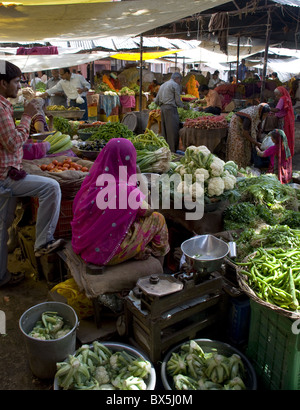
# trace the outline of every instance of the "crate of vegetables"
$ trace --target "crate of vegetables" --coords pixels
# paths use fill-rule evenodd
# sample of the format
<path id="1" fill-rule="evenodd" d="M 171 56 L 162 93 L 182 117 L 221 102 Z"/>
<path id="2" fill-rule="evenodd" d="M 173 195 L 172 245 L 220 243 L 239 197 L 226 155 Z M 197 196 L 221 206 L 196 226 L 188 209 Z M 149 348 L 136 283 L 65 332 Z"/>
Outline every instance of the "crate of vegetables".
<path id="1" fill-rule="evenodd" d="M 273 390 L 300 390 L 300 351 L 299 328 L 298 321 L 290 319 L 267 307 L 255 302 L 254 300 L 250 300 L 251 311 L 249 336 L 248 340 L 247 355 L 253 364 L 255 370 L 259 381 L 264 389 Z"/>

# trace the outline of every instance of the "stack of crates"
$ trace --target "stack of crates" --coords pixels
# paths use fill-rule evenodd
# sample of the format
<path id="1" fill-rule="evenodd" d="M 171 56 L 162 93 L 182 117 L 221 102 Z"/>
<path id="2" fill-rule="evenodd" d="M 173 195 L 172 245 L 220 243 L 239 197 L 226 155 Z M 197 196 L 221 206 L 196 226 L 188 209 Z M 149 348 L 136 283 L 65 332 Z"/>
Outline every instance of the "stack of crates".
<path id="1" fill-rule="evenodd" d="M 293 320 L 281 314 L 276 311 L 250 300 L 251 314 L 249 335 L 247 351 L 246 355 L 252 363 L 255 369 L 259 381 L 264 389 L 271 390 L 300 390 L 300 339 L 299 335 L 300 329 L 300 320 Z"/>
<path id="2" fill-rule="evenodd" d="M 67 239 L 71 238 L 72 233 L 71 228 L 71 222 L 73 218 L 73 200 L 66 200 L 62 199 L 61 201 L 59 218 L 54 235 L 55 238 L 62 238 Z M 36 217 L 39 204 L 38 198 L 31 198 L 31 202 L 32 216 L 34 221 L 36 221 Z"/>

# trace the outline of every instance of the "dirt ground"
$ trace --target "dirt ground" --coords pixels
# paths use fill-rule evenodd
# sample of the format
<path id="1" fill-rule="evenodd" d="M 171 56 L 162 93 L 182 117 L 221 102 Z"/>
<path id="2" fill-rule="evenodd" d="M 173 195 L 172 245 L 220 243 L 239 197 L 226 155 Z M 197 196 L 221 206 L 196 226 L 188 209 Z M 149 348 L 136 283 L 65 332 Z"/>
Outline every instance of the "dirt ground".
<path id="1" fill-rule="evenodd" d="M 25 344 L 22 333 L 19 328 L 19 320 L 22 314 L 28 309 L 34 305 L 48 300 L 48 293 L 51 287 L 44 278 L 37 280 L 33 274 L 28 263 L 21 260 L 21 251 L 18 247 L 14 253 L 9 255 L 9 269 L 13 272 L 22 271 L 26 274 L 26 279 L 16 286 L 12 287 L 7 286 L 0 289 L 0 311 L 4 312 L 6 316 L 6 334 L 0 334 L 0 390 L 53 390 L 53 380 L 41 380 L 34 377 L 29 366 Z M 300 153 L 293 158 L 294 166 L 294 170 L 300 170 Z"/>

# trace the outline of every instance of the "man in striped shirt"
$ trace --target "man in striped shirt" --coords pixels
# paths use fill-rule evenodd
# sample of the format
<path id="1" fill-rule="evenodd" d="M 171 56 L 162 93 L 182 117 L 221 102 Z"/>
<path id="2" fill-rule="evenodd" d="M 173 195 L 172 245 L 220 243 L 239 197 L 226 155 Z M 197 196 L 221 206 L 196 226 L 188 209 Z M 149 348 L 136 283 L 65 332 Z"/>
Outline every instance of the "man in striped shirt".
<path id="1" fill-rule="evenodd" d="M 38 103 L 33 99 L 26 105 L 19 125 L 16 128 L 13 116 L 13 108 L 7 98 L 16 98 L 20 87 L 21 72 L 18 67 L 7 61 L 0 60 L 0 287 L 9 284 L 15 284 L 25 277 L 22 273 L 12 274 L 7 269 L 7 253 L 8 229 L 13 221 L 18 197 L 39 197 L 39 207 L 36 224 L 36 230 L 35 253 L 37 257 L 53 251 L 63 245 L 62 239 L 55 241 L 53 236 L 59 216 L 61 196 L 60 186 L 56 180 L 50 178 L 34 175 L 27 175 L 22 167 L 23 151 L 23 144 L 28 138 L 31 119 L 38 111 Z"/>

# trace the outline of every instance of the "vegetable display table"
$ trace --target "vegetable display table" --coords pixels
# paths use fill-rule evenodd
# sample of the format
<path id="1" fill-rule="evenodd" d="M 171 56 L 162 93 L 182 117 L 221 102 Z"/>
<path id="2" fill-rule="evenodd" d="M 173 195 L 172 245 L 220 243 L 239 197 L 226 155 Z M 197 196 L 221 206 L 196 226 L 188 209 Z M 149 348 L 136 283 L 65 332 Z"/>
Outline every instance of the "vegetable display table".
<path id="1" fill-rule="evenodd" d="M 184 151 L 188 147 L 192 145 L 199 146 L 204 145 L 213 153 L 216 148 L 220 143 L 227 135 L 227 128 L 213 129 L 203 129 L 187 127 L 183 127 L 179 132 L 179 137 L 181 141 L 181 147 Z"/>
<path id="2" fill-rule="evenodd" d="M 132 109 L 135 109 L 136 103 L 135 96 L 133 95 L 121 95 L 119 96 L 121 107 L 121 116 L 123 117 L 127 113 L 132 111 Z"/>
<path id="3" fill-rule="evenodd" d="M 120 102 L 119 96 L 117 95 L 101 95 L 100 93 L 99 100 L 99 104 L 98 106 L 100 111 L 100 115 L 102 112 L 108 117 L 112 115 L 118 115 L 118 111 L 116 114 L 116 109 L 119 110 Z"/>

